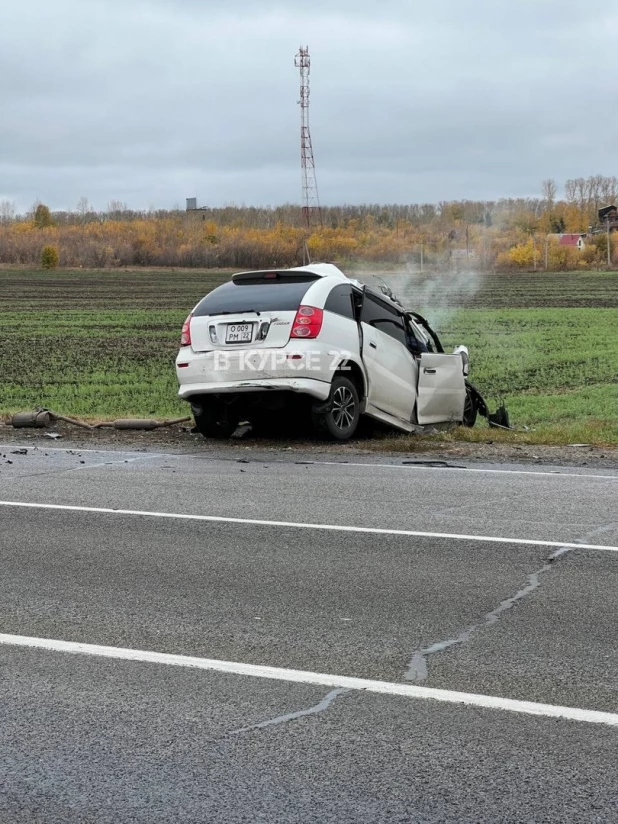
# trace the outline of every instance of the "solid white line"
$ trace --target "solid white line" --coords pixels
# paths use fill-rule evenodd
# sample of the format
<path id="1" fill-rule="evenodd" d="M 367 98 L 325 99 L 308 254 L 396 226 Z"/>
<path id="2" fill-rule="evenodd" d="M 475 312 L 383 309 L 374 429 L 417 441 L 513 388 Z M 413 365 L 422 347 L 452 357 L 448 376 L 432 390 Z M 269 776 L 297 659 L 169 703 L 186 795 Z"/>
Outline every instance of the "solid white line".
<path id="1" fill-rule="evenodd" d="M 52 651 L 190 668 L 283 681 L 355 690 L 456 704 L 508 711 L 523 714 L 614 726 L 618 726 L 618 714 L 605 712 L 516 700 L 505 698 L 366 679 L 203 658 L 89 644 L 6 634 L 0 634 L 0 645 L 35 648 Z"/>
<path id="2" fill-rule="evenodd" d="M 383 468 L 405 470 L 433 470 L 442 472 L 449 471 L 471 473 L 481 473 L 496 474 L 519 475 L 547 477 L 598 479 L 618 481 L 618 475 L 612 475 L 588 474 L 571 472 L 571 473 L 555 471 L 512 470 L 494 469 L 464 466 L 432 466 L 420 464 L 386 464 L 334 461 L 303 461 L 307 465 L 322 465 L 363 467 L 372 469 L 377 468 Z"/>
<path id="3" fill-rule="evenodd" d="M 57 470 L 58 474 L 92 469 L 138 462 L 138 461 L 142 461 L 158 459 L 160 456 L 156 454 L 135 455 L 135 453 L 123 453 L 127 455 L 134 454 L 136 457 L 119 458 L 115 460 L 107 460 L 92 464 L 85 463 L 77 467 L 73 467 L 65 470 Z"/>
<path id="4" fill-rule="evenodd" d="M 8 501 L 0 501 L 0 506 L 8 507 L 119 515 L 174 519 L 201 522 L 215 522 L 289 528 L 321 530 L 367 534 L 392 535 L 410 537 L 437 538 L 482 542 L 556 548 L 583 549 L 613 552 L 618 552 L 618 546 L 563 542 L 544 540 L 448 533 L 342 525 L 320 524 L 206 515 L 188 514 L 80 506 Z"/>

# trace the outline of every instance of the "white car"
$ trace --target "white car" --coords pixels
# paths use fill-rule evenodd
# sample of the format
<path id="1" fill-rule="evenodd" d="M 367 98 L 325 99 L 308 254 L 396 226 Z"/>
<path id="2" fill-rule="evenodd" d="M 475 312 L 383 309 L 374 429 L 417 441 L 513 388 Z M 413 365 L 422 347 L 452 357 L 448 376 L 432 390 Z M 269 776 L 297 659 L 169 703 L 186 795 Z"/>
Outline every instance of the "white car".
<path id="1" fill-rule="evenodd" d="M 345 440 L 353 435 L 363 414 L 409 433 L 419 425 L 454 422 L 473 425 L 479 403 L 475 390 L 465 380 L 468 370 L 468 350 L 459 346 L 452 355 L 444 352 L 437 336 L 419 315 L 406 311 L 392 295 L 375 290 L 345 276 L 334 264 L 314 264 L 294 269 L 242 272 L 201 299 L 185 321 L 176 363 L 180 397 L 190 402 L 197 428 L 207 437 L 229 437 L 242 421 L 256 422 L 272 419 L 277 412 L 296 416 L 307 409 L 316 427 L 332 439 Z"/>

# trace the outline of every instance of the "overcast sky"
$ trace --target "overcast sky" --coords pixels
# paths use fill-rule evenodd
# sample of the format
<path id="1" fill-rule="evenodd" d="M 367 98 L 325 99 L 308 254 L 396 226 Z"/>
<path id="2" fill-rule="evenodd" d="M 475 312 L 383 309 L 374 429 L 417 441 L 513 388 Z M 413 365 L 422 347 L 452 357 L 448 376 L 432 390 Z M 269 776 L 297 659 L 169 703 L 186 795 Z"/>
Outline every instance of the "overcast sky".
<path id="1" fill-rule="evenodd" d="M 134 208 L 183 206 L 185 197 L 197 195 L 200 205 L 300 203 L 298 73 L 293 60 L 300 44 L 309 44 L 311 55 L 311 127 L 322 203 L 413 202 L 538 194 L 541 179 L 618 173 L 618 5 L 561 0 L 235 0 L 0 0 L 0 195 L 25 210 L 38 198 L 55 209 L 74 208 L 82 195 L 99 209 L 115 198 Z"/>

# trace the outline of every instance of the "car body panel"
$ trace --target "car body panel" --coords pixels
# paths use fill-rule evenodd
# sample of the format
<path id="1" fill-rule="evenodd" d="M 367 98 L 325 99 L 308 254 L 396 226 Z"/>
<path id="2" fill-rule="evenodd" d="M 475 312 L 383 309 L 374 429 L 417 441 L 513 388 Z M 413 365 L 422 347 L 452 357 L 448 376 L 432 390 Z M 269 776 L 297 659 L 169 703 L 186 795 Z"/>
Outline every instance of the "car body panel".
<path id="1" fill-rule="evenodd" d="M 211 381 L 180 386 L 179 397 L 188 400 L 197 396 L 212 395 L 226 393 L 249 393 L 264 392 L 287 391 L 306 394 L 320 401 L 326 401 L 330 393 L 330 383 L 313 379 L 296 377 L 292 378 L 273 377 L 269 379 L 254 378 L 250 380 L 230 381 L 222 381 L 215 385 Z"/>
<path id="2" fill-rule="evenodd" d="M 449 421 L 462 421 L 466 394 L 462 360 L 460 354 L 423 353 L 420 358 L 418 378 L 417 420 L 420 425 L 424 425 Z"/>
<path id="3" fill-rule="evenodd" d="M 385 333 L 363 322 L 361 326 L 363 335 L 363 347 L 362 356 L 366 367 L 368 379 L 367 400 L 371 406 L 401 421 L 411 422 L 416 399 L 417 367 L 413 357 L 402 345 Z"/>
<path id="4" fill-rule="evenodd" d="M 282 311 L 278 312 L 242 313 L 233 313 L 229 315 L 222 315 L 191 317 L 190 326 L 192 349 L 197 352 L 250 348 L 280 348 L 286 346 L 289 341 L 291 328 L 296 313 L 292 311 Z M 246 342 L 230 342 L 228 332 L 230 328 L 251 325 L 251 339 Z"/>

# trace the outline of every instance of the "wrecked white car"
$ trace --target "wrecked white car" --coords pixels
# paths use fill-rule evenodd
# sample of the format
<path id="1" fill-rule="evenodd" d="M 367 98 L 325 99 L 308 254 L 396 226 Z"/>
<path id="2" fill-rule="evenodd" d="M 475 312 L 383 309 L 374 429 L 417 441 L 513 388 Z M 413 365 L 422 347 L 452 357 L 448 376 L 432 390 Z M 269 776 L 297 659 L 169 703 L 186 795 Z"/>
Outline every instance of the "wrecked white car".
<path id="1" fill-rule="evenodd" d="M 460 345 L 451 353 L 445 353 L 436 334 L 420 315 L 405 310 L 389 291 L 381 292 L 348 278 L 332 264 L 314 264 L 294 269 L 242 272 L 204 297 L 185 320 L 176 364 L 180 396 L 190 402 L 198 430 L 208 437 L 229 437 L 243 421 L 257 427 L 277 414 L 297 417 L 307 413 L 316 429 L 331 439 L 345 440 L 353 436 L 363 415 L 410 433 L 419 425 L 453 422 L 473 425 L 478 411 L 487 414 L 481 397 L 467 382 L 469 350 Z"/>

